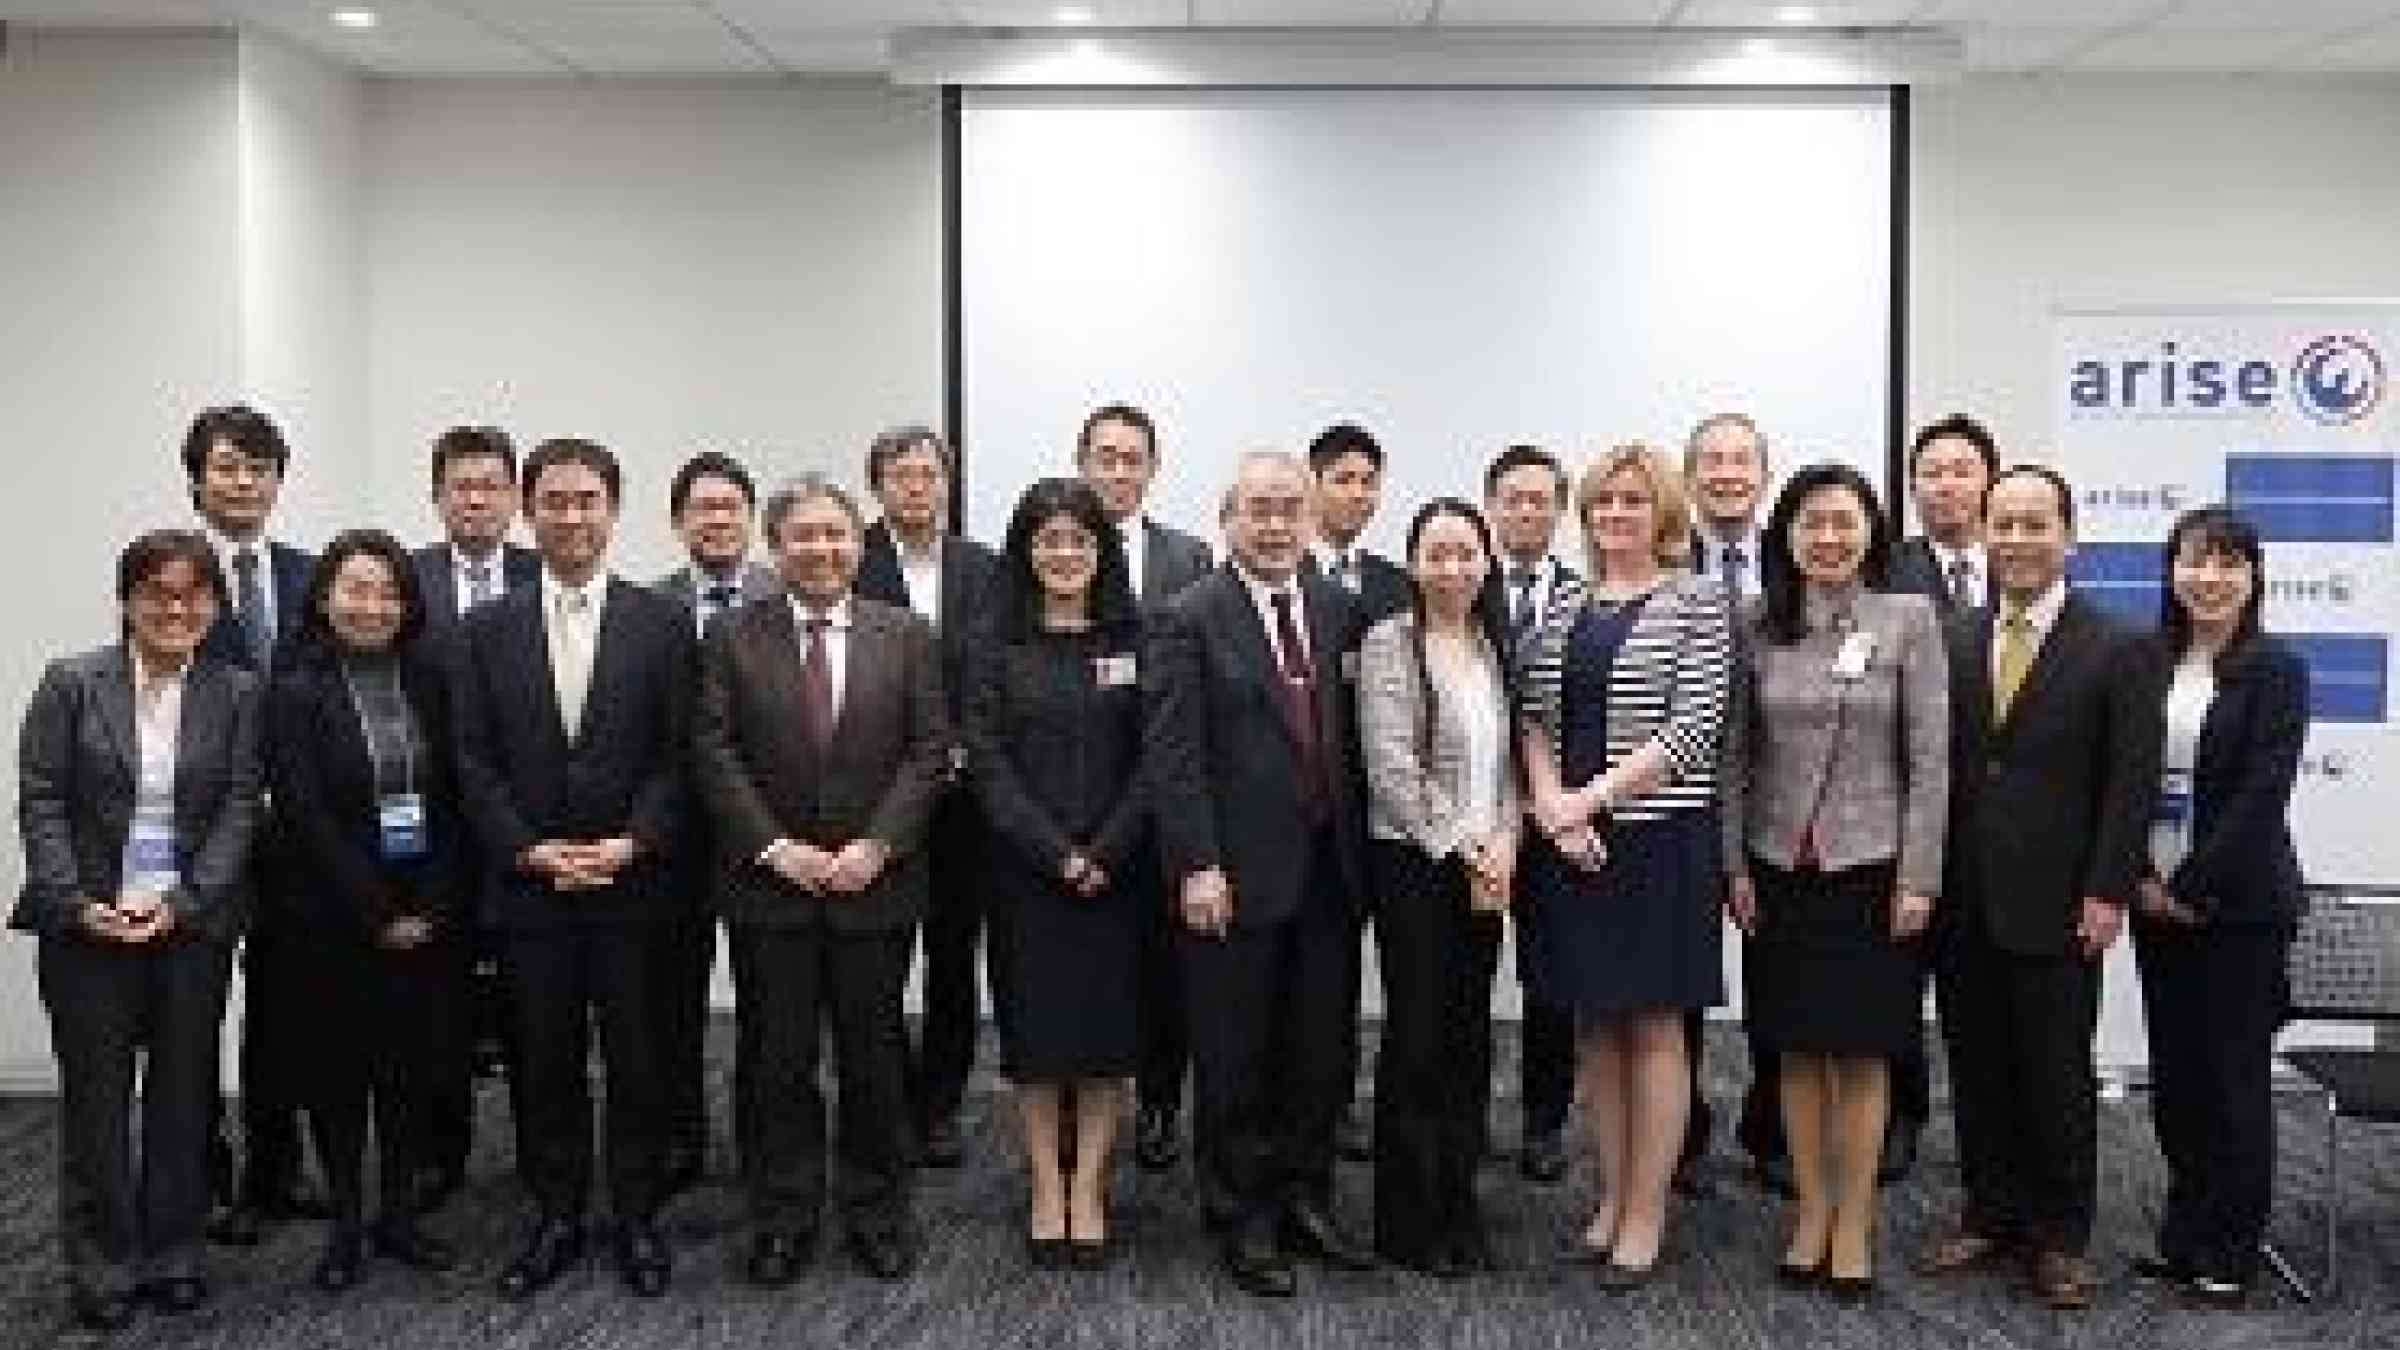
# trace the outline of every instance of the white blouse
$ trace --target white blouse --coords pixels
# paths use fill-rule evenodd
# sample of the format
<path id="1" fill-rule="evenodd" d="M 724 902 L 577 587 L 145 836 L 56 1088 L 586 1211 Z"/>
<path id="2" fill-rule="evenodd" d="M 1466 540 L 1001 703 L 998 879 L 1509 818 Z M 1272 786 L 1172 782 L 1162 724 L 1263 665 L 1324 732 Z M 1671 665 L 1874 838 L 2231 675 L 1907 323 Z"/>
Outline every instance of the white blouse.
<path id="1" fill-rule="evenodd" d="M 1466 659 L 1429 660 L 1429 673 L 1436 687 L 1438 702 L 1459 726 L 1467 749 L 1464 784 L 1457 803 L 1462 838 L 1481 838 L 1499 828 L 1508 758 L 1506 701 L 1497 674 L 1479 650 L 1472 650 Z"/>
<path id="2" fill-rule="evenodd" d="M 2199 739 L 2218 688 L 2211 658 L 2204 653 L 2186 657 L 2177 667 L 2166 697 L 2161 783 L 2151 831 L 2151 862 L 2161 876 L 2169 876 L 2190 852 L 2193 817 L 2193 780 Z"/>

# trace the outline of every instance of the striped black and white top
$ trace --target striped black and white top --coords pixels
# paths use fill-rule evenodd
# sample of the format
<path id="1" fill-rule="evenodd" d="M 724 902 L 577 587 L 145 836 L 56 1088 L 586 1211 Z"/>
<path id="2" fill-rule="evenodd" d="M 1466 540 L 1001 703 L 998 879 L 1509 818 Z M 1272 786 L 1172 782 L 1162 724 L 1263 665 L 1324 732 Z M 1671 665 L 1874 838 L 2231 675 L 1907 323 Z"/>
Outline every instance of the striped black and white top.
<path id="1" fill-rule="evenodd" d="M 1565 687 L 1568 639 L 1591 598 L 1586 581 L 1565 581 L 1521 653 L 1519 715 L 1557 744 L 1568 699 L 1607 698 L 1607 766 L 1612 768 L 1650 742 L 1660 745 L 1670 767 L 1668 782 L 1657 791 L 1621 801 L 1612 815 L 1621 820 L 1657 820 L 1669 813 L 1714 805 L 1734 649 L 1730 613 L 1723 591 L 1712 581 L 1672 574 L 1661 583 L 1636 618 L 1612 666 L 1606 690 Z"/>

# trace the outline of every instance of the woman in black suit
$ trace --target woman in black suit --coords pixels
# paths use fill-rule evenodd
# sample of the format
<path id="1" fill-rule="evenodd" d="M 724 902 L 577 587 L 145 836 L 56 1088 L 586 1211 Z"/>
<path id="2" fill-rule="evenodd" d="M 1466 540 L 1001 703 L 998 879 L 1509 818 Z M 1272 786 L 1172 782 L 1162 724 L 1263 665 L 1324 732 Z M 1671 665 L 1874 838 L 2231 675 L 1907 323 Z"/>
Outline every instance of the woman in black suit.
<path id="1" fill-rule="evenodd" d="M 247 907 L 248 857 L 259 814 L 259 690 L 251 673 L 198 652 L 227 595 L 226 580 L 208 539 L 193 531 L 159 530 L 136 538 L 121 554 L 116 575 L 124 641 L 50 662 L 29 704 L 20 736 L 20 825 L 26 880 L 10 926 L 40 935 L 37 976 L 59 1070 L 62 1122 L 59 1210 L 73 1316 L 90 1330 L 122 1329 L 133 1318 L 137 1291 L 166 1313 L 189 1312 L 208 1297 L 195 1258 L 207 1207 L 209 1137 L 216 1091 L 216 1050 L 235 945 Z M 137 1063 L 141 1080 L 139 1154 L 131 1143 Z"/>
<path id="2" fill-rule="evenodd" d="M 1106 1259 L 1107 1162 L 1127 1080 L 1137 1067 L 1140 951 L 1144 927 L 1133 870 L 1147 814 L 1140 782 L 1141 713 L 1135 659 L 1139 633 L 1120 543 L 1093 488 L 1079 480 L 1045 479 L 1026 490 L 1009 525 L 994 630 L 969 648 L 964 721 L 971 772 L 991 826 L 986 877 L 993 899 L 988 958 L 1006 1073 L 1016 1086 L 1031 1171 L 1030 1249 L 1038 1265 L 1098 1266 Z M 1072 1147 L 1072 1175 L 1062 1175 L 1061 1146 Z"/>
<path id="3" fill-rule="evenodd" d="M 278 671 L 269 694 L 268 770 L 278 802 L 274 842 L 292 887 L 293 950 L 308 953 L 288 969 L 285 1007 L 305 1015 L 290 1039 L 331 1201 L 331 1231 L 312 1277 L 318 1288 L 336 1294 L 358 1283 L 371 1237 L 374 1251 L 421 1270 L 447 1270 L 454 1262 L 448 1246 L 418 1229 L 412 1181 L 427 1161 L 427 1111 L 439 1098 L 442 1065 L 459 1052 L 464 967 L 460 935 L 471 870 L 449 748 L 449 699 L 438 656 L 415 646 L 426 616 L 407 554 L 381 530 L 353 530 L 338 536 L 319 558 L 305 594 L 296 657 Z M 364 1220 L 364 1154 L 370 1114 L 377 1142 L 380 1210 L 371 1229 Z"/>
<path id="4" fill-rule="evenodd" d="M 2157 1254 L 2136 1264 L 2143 1276 L 2173 1281 L 2193 1300 L 2213 1306 L 2238 1306 L 2253 1278 L 2272 1193 L 2274 1128 L 2269 1079 L 2273 1038 L 2287 1011 L 2286 960 L 2302 900 L 2301 874 L 2286 820 L 2308 722 L 2308 674 L 2298 655 L 2259 627 L 2264 558 L 2256 528 L 2231 510 L 2212 506 L 2187 513 L 2175 523 L 2166 545 L 2169 580 L 2149 666 L 2166 715 L 2161 784 L 2146 876 L 2138 888 L 2134 931 L 2151 1059 L 2154 1125 L 2170 1173 Z"/>

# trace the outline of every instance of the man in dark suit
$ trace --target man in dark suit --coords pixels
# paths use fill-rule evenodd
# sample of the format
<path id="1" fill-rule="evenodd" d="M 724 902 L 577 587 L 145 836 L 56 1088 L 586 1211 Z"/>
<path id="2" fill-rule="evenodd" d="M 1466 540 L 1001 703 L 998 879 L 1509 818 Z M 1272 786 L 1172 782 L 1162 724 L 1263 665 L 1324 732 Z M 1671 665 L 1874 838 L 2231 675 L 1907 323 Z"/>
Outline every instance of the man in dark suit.
<path id="1" fill-rule="evenodd" d="M 695 733 L 695 771 L 712 819 L 720 904 L 728 923 L 737 997 L 736 1119 L 754 1234 L 745 1274 L 768 1288 L 787 1284 L 812 1254 L 826 1187 L 825 1105 L 816 1069 L 823 1030 L 831 1025 L 839 1090 L 840 1205 L 852 1253 L 870 1274 L 892 1280 L 914 1268 L 917 1240 L 908 1223 L 903 1130 L 907 1107 L 901 1001 L 915 926 L 928 909 L 927 831 L 949 767 L 951 739 L 932 628 L 908 609 L 853 595 L 863 525 L 849 496 L 818 478 L 771 495 L 764 520 L 788 595 L 755 601 L 719 620 L 707 639 Z"/>
<path id="2" fill-rule="evenodd" d="M 695 1183 L 705 1171 L 708 1134 L 705 1085 L 705 1050 L 709 989 L 718 950 L 705 813 L 694 812 L 689 844 L 680 851 L 682 905 L 660 947 L 665 1008 L 662 1059 L 667 1081 L 669 1126 L 666 1183 L 670 1195 Z M 670 518 L 689 560 L 654 583 L 689 615 L 696 634 L 704 639 L 712 624 L 741 605 L 778 594 L 782 588 L 773 570 L 750 558 L 756 495 L 752 478 L 738 461 L 720 451 L 705 451 L 688 458 L 670 481 Z"/>
<path id="3" fill-rule="evenodd" d="M 589 441 L 554 440 L 537 447 L 524 466 L 524 495 L 545 572 L 536 586 L 491 602 L 468 615 L 457 680 L 456 739 L 460 782 L 490 866 L 504 875 L 492 899 L 514 995 L 519 1065 L 517 1157 L 541 1217 L 498 1281 L 504 1297 L 523 1299 L 546 1287 L 580 1256 L 593 1156 L 588 1060 L 590 1027 L 596 1021 L 606 1070 L 607 1185 L 614 1222 L 614 1257 L 626 1287 L 645 1297 L 665 1292 L 671 1263 L 654 1221 L 663 1196 L 665 1101 L 655 1042 L 662 1013 L 656 946 L 679 904 L 671 858 L 683 835 L 695 642 L 689 617 L 667 597 L 609 576 L 603 564 L 620 503 L 620 469 L 611 452 Z"/>
<path id="4" fill-rule="evenodd" d="M 1887 589 L 1929 596 L 1945 620 L 1983 607 L 1989 600 L 1990 573 L 1983 538 L 1983 502 L 1985 490 L 2000 468 L 1995 439 L 1981 423 L 1963 414 L 1952 414 L 1922 427 L 1912 442 L 1908 461 L 1911 491 L 1925 533 L 1903 540 L 1893 551 Z"/>
<path id="5" fill-rule="evenodd" d="M 1355 1269 L 1373 1260 L 1336 1226 L 1331 1209 L 1334 1135 L 1354 1061 L 1360 924 L 1366 901 L 1363 818 L 1350 675 L 1359 625 L 1354 603 L 1342 588 L 1300 569 L 1311 515 L 1309 476 L 1296 457 L 1264 451 L 1243 457 L 1225 506 L 1232 565 L 1193 584 L 1154 616 L 1140 665 L 1148 716 L 1147 763 L 1166 875 L 1186 931 L 1181 937 L 1196 1072 L 1201 1183 L 1226 1266 L 1238 1286 L 1257 1295 L 1288 1296 L 1296 1289 L 1288 1256 L 1296 1252 Z"/>
<path id="6" fill-rule="evenodd" d="M 2104 951 L 2116 940 L 2140 873 L 2158 777 L 2162 718 L 2135 641 L 2064 584 L 2065 561 L 2073 540 L 2074 498 L 2068 482 L 2046 467 L 2019 464 L 1995 476 L 1986 500 L 1987 533 L 1998 603 L 1953 626 L 1951 645 L 1954 787 L 1935 961 L 1941 1020 L 1949 1057 L 1966 1205 L 1958 1228 L 1929 1249 L 1920 1265 L 1928 1273 L 1958 1272 L 2010 1255 L 2026 1259 L 2033 1291 L 2054 1309 L 2087 1308 L 2097 1281 L 2086 1255 L 2095 1199 L 2095 1076 L 2092 1059 Z"/>
<path id="7" fill-rule="evenodd" d="M 1567 506 L 1571 487 L 1564 467 L 1552 453 L 1533 445 L 1513 445 L 1503 450 L 1487 468 L 1484 479 L 1485 508 L 1499 554 L 1493 583 L 1499 587 L 1512 644 L 1522 644 L 1538 627 L 1552 600 L 1579 574 L 1551 554 L 1556 527 Z M 1542 1005 L 1527 998 L 1521 1008 L 1519 1070 L 1522 1123 L 1518 1163 L 1521 1175 L 1546 1185 L 1563 1179 L 1568 1167 L 1565 1128 L 1573 1095 L 1575 1060 L 1572 1012 Z"/>
<path id="8" fill-rule="evenodd" d="M 202 642 L 202 654 L 256 672 L 262 687 L 270 680 L 279 655 L 300 628 L 299 613 L 312 565 L 309 554 L 268 537 L 268 528 L 289 463 L 289 447 L 272 419 L 247 405 L 229 405 L 202 410 L 189 426 L 180 454 L 191 497 L 224 570 L 232 603 L 220 612 Z M 321 1215 L 322 1207 L 302 1183 L 300 1111 L 284 1070 L 290 1059 L 282 1038 L 292 1014 L 277 1005 L 279 963 L 287 958 L 277 903 L 281 887 L 271 868 L 254 860 L 252 890 L 256 897 L 242 957 L 246 978 L 238 1063 L 244 1165 L 236 1185 L 231 1150 L 220 1123 L 212 1147 L 212 1190 L 222 1206 L 210 1225 L 211 1239 L 235 1245 L 254 1245 L 268 1222 Z"/>
<path id="9" fill-rule="evenodd" d="M 518 508 L 518 456 L 513 440 L 499 427 L 462 425 L 447 429 L 435 438 L 430 455 L 431 497 L 444 529 L 444 541 L 415 550 L 410 558 L 426 605 L 426 641 L 440 644 L 445 662 L 454 658 L 461 617 L 482 602 L 537 586 L 542 570 L 538 554 L 506 540 Z M 507 1001 L 498 935 L 488 924 L 484 905 L 477 904 L 464 917 L 468 954 L 466 1056 L 442 1071 L 442 1084 L 427 1105 L 427 1173 L 420 1183 L 421 1203 L 431 1209 L 462 1186 L 473 1140 L 474 1078 L 502 1074 L 510 1060 Z"/>
<path id="10" fill-rule="evenodd" d="M 923 617 L 939 636 L 942 682 L 951 726 L 957 726 L 966 648 L 1000 564 L 989 548 L 945 529 L 955 465 L 948 444 L 928 427 L 904 426 L 879 434 L 869 447 L 865 476 L 883 508 L 883 518 L 865 530 L 856 581 L 856 594 Z M 922 936 L 925 963 L 919 1036 L 909 1063 L 909 1092 L 919 1157 L 929 1167 L 956 1167 L 963 1156 L 956 1118 L 973 1065 L 980 1011 L 976 955 L 983 928 L 985 897 L 976 871 L 981 820 L 963 780 L 964 751 L 954 743 L 928 845 L 933 871 Z"/>
<path id="11" fill-rule="evenodd" d="M 1148 517 L 1142 506 L 1159 464 L 1156 428 L 1146 411 L 1126 403 L 1110 403 L 1091 411 L 1078 433 L 1075 461 L 1078 474 L 1095 488 L 1110 519 L 1122 531 L 1131 584 L 1144 613 L 1155 610 L 1214 567 L 1210 547 L 1199 538 Z M 1156 891 L 1155 839 L 1146 842 L 1129 884 L 1140 888 L 1143 910 L 1152 922 L 1144 935 L 1139 983 L 1141 1018 L 1134 1147 L 1137 1163 L 1149 1172 L 1171 1168 L 1180 1155 L 1179 1122 L 1190 1056 L 1172 916 L 1166 897 Z"/>
<path id="12" fill-rule="evenodd" d="M 1374 436 L 1358 424 L 1343 422 L 1328 427 L 1315 437 L 1306 451 L 1314 496 L 1316 535 L 1302 564 L 1303 569 L 1338 584 L 1352 596 L 1362 631 L 1389 615 L 1414 608 L 1414 584 L 1405 569 L 1358 543 L 1379 508 L 1386 454 Z M 1362 1162 L 1373 1156 L 1368 1113 L 1354 1101 L 1354 1088 L 1347 1092 L 1337 1132 L 1337 1149 L 1343 1157 Z"/>

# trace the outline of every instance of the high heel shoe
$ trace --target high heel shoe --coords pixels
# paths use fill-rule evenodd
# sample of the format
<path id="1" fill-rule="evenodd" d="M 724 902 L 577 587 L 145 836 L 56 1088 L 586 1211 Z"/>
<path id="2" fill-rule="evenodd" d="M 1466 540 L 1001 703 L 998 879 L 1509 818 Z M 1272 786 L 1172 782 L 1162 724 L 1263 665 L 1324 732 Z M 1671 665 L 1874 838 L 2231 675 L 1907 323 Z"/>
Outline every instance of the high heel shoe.
<path id="1" fill-rule="evenodd" d="M 1829 1269 L 1824 1277 L 1824 1286 L 1837 1302 L 1852 1306 L 1861 1305 L 1871 1300 L 1876 1290 L 1876 1280 L 1872 1273 L 1850 1276 L 1832 1274 Z"/>
<path id="2" fill-rule="evenodd" d="M 1069 1262 L 1069 1241 L 1063 1237 L 1037 1237 L 1028 1235 L 1027 1248 L 1032 1265 L 1040 1270 L 1056 1270 L 1064 1268 Z"/>
<path id="3" fill-rule="evenodd" d="M 1799 1264 L 1778 1260 L 1775 1273 L 1778 1283 L 1788 1288 L 1803 1289 L 1816 1287 L 1828 1278 L 1829 1266 L 1829 1257 L 1821 1255 L 1814 1263 Z"/>

